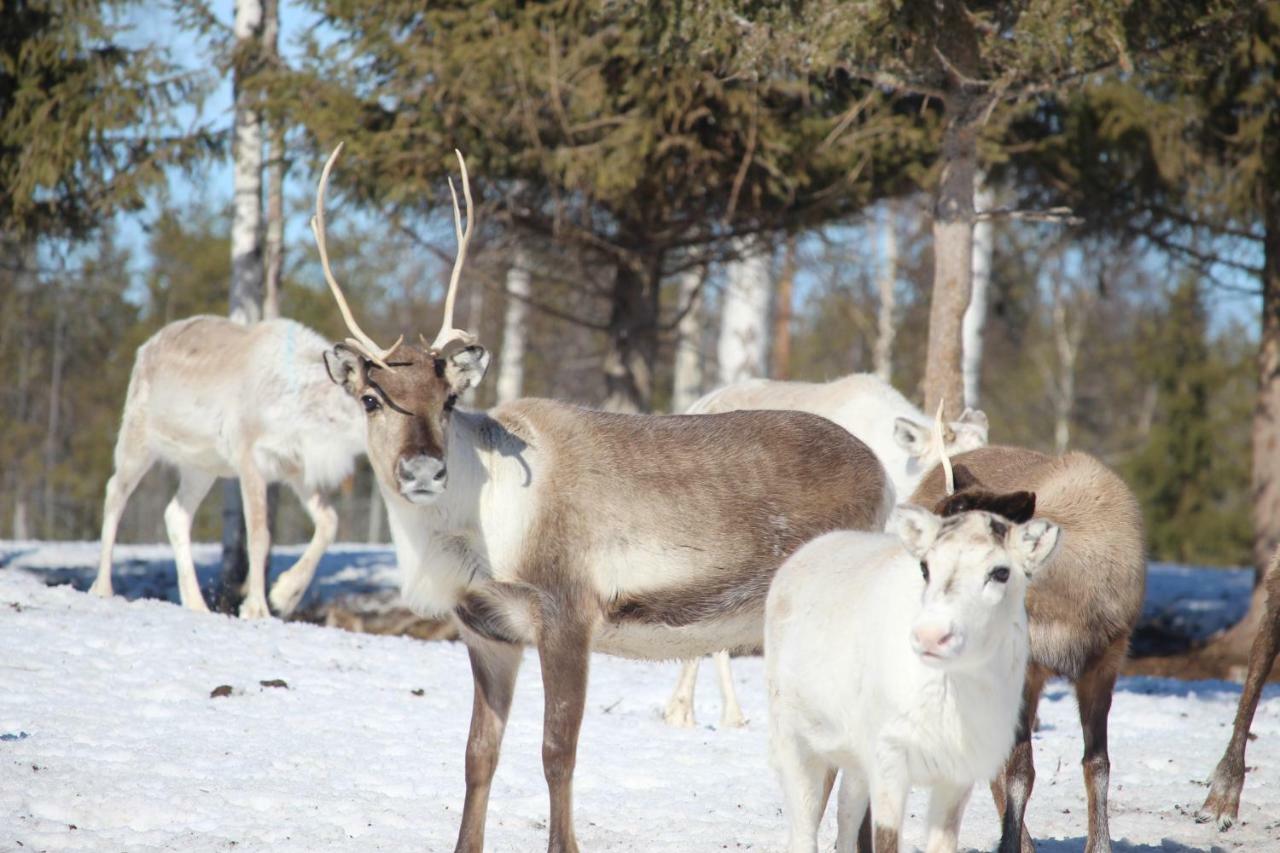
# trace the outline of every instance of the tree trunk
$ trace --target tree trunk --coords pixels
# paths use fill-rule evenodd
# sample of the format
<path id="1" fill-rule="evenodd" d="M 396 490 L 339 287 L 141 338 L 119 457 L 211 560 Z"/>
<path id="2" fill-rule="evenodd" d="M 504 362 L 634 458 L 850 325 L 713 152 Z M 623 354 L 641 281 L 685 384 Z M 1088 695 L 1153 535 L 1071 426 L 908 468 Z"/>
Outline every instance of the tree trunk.
<path id="1" fill-rule="evenodd" d="M 897 205 L 891 201 L 886 204 L 881 225 L 881 243 L 882 255 L 877 277 L 878 303 L 877 337 L 873 353 L 874 373 L 887 383 L 892 383 L 892 355 L 894 339 L 896 334 L 896 288 L 898 268 Z"/>
<path id="2" fill-rule="evenodd" d="M 947 99 L 942 149 L 942 172 L 934 206 L 934 275 L 930 309 L 927 353 L 923 388 L 926 412 L 936 411 L 940 401 L 945 401 L 947 418 L 955 418 L 960 414 L 964 398 L 961 364 L 963 319 L 969 303 L 973 262 L 974 189 L 977 134 L 982 107 L 974 96 L 957 86 Z"/>
<path id="3" fill-rule="evenodd" d="M 646 268 L 637 268 L 620 263 L 615 277 L 609 326 L 609 345 L 604 364 L 606 397 L 602 407 L 609 411 L 626 412 L 646 412 L 651 410 L 654 366 L 656 361 L 661 258 L 652 258 Z"/>
<path id="4" fill-rule="evenodd" d="M 1054 383 L 1055 449 L 1058 454 L 1065 453 L 1069 449 L 1070 435 L 1070 425 L 1074 410 L 1076 367 L 1079 345 L 1085 322 L 1084 316 L 1076 317 L 1076 327 L 1071 327 L 1064 296 L 1060 285 L 1055 287 L 1054 300 L 1052 307 L 1052 325 L 1057 361 L 1057 375 Z"/>
<path id="5" fill-rule="evenodd" d="M 286 171 L 284 123 L 278 119 L 270 123 L 268 173 L 268 187 L 266 213 L 264 295 L 262 313 L 264 318 L 273 319 L 280 316 L 280 302 L 279 291 L 283 260 L 284 204 L 284 183 Z M 275 64 L 279 61 L 278 38 L 279 23 L 278 0 L 263 0 L 263 51 L 268 63 Z"/>
<path id="6" fill-rule="evenodd" d="M 528 299 L 530 295 L 530 275 L 528 257 L 518 245 L 513 254 L 506 278 L 506 300 L 502 346 L 496 383 L 496 402 L 501 403 L 517 399 L 523 395 L 524 361 L 527 338 Z"/>
<path id="7" fill-rule="evenodd" d="M 247 84 L 260 59 L 263 18 L 262 0 L 236 0 L 234 29 L 238 57 L 235 69 L 234 183 L 234 202 L 231 240 L 232 272 L 229 307 L 229 316 L 238 323 L 249 324 L 261 320 L 264 271 L 262 251 L 262 163 L 263 159 L 261 117 L 251 104 L 254 97 Z M 238 480 L 224 481 L 221 584 L 216 607 L 223 612 L 236 612 L 248 566 L 244 517 Z"/>
<path id="8" fill-rule="evenodd" d="M 62 383 L 65 363 L 66 307 L 67 296 L 59 285 L 54 283 L 55 317 L 52 341 L 51 367 L 46 430 L 44 438 L 41 533 L 44 538 L 50 539 L 57 538 L 54 526 L 56 515 L 54 470 L 56 463 L 60 430 L 61 398 Z"/>
<path id="9" fill-rule="evenodd" d="M 742 255 L 727 266 L 727 280 L 722 303 L 721 327 L 718 344 L 719 383 L 724 385 L 764 375 L 767 363 L 766 356 L 770 286 L 769 255 L 758 245 L 745 245 L 740 247 Z"/>
<path id="10" fill-rule="evenodd" d="M 781 273 L 778 280 L 775 296 L 770 374 L 774 379 L 785 380 L 790 378 L 790 367 L 794 289 L 795 278 L 798 266 L 797 243 L 795 236 L 791 236 L 786 243 Z"/>
<path id="11" fill-rule="evenodd" d="M 985 322 L 987 317 L 988 296 L 994 251 L 994 231 L 991 219 L 978 221 L 974 226 L 971 293 L 968 307 L 965 312 L 963 322 L 963 374 L 964 406 L 977 409 L 979 405 Z M 995 194 L 983 173 L 976 175 L 975 209 L 987 212 L 995 207 Z"/>
<path id="12" fill-rule="evenodd" d="M 684 312 L 678 321 L 673 374 L 673 386 L 671 407 L 672 413 L 684 413 L 702 395 L 704 374 L 701 348 L 702 330 L 702 296 L 701 291 L 706 270 L 701 268 L 694 268 L 681 273 L 678 283 L 679 295 L 676 310 Z"/>
<path id="13" fill-rule="evenodd" d="M 1259 381 L 1252 425 L 1252 485 L 1253 557 L 1255 569 L 1255 584 L 1249 608 L 1244 618 L 1214 643 L 1213 650 L 1227 659 L 1241 661 L 1247 659 L 1254 636 L 1259 628 L 1266 604 L 1265 578 L 1271 556 L 1280 545 L 1280 175 L 1276 175 L 1261 188 L 1264 230 L 1264 260 L 1262 276 L 1262 318 L 1258 365 Z"/>

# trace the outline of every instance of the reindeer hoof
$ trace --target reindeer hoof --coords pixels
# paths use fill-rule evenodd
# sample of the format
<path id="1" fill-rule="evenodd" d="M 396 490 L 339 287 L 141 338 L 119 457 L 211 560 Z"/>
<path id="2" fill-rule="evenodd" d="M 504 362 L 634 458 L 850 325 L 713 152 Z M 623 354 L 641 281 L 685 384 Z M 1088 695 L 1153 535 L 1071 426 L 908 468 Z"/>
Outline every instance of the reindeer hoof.
<path id="1" fill-rule="evenodd" d="M 239 616 L 243 619 L 259 619 L 268 618 L 272 616 L 265 600 L 256 600 L 249 599 L 242 604 L 239 610 Z"/>
<path id="2" fill-rule="evenodd" d="M 297 607 L 302 599 L 304 590 L 288 585 L 278 583 L 271 591 L 269 596 L 271 609 L 282 618 L 288 617 Z"/>
<path id="3" fill-rule="evenodd" d="M 684 728 L 693 728 L 696 724 L 692 709 L 687 707 L 679 708 L 668 708 L 664 716 L 665 723 L 671 727 Z"/>
<path id="4" fill-rule="evenodd" d="M 109 598 L 113 596 L 113 589 L 111 581 L 108 578 L 105 582 L 100 579 L 94 582 L 89 589 L 87 593 L 103 598 Z"/>
<path id="5" fill-rule="evenodd" d="M 746 728 L 748 721 L 740 712 L 735 714 L 722 716 L 720 723 L 721 728 L 735 729 Z"/>

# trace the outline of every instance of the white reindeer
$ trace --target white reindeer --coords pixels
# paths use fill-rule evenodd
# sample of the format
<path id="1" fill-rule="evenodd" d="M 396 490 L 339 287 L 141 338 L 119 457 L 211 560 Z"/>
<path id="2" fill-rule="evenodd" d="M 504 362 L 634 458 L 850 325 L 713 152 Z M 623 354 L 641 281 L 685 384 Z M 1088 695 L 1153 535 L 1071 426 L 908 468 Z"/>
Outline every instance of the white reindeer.
<path id="1" fill-rule="evenodd" d="M 925 472 L 938 460 L 940 449 L 951 455 L 985 446 L 988 440 L 988 420 L 982 411 L 966 409 L 958 420 L 943 424 L 941 433 L 930 428 L 927 417 L 890 384 L 873 374 L 854 374 L 824 383 L 749 379 L 709 392 L 689 407 L 688 414 L 706 414 L 742 410 L 796 410 L 814 413 L 839 424 L 870 447 L 885 467 L 900 500 L 914 492 Z M 693 705 L 699 660 L 686 660 L 675 689 L 664 711 L 667 724 L 688 728 L 695 724 Z M 721 727 L 739 727 L 745 723 L 734 689 L 727 651 L 714 654 L 722 700 Z"/>
<path id="2" fill-rule="evenodd" d="M 174 551 L 181 604 L 189 608 L 207 612 L 192 560 L 190 532 L 195 512 L 217 477 L 239 477 L 244 506 L 249 562 L 246 596 L 239 612 L 242 617 L 257 618 L 270 616 L 265 590 L 269 544 L 266 489 L 269 482 L 288 482 L 315 524 L 314 536 L 293 567 L 281 575 L 271 590 L 270 604 L 282 617 L 292 613 L 309 585 L 321 556 L 336 534 L 337 516 L 326 494 L 351 473 L 356 456 L 364 451 L 363 414 L 357 404 L 331 383 L 323 356 L 329 345 L 313 331 L 291 320 L 268 320 L 247 327 L 217 316 L 197 316 L 167 324 L 139 348 L 130 379 L 114 457 L 115 470 L 105 490 L 99 571 L 90 591 L 105 597 L 112 595 L 112 554 L 121 515 L 137 483 L 157 460 L 178 468 L 179 490 L 164 512 L 164 523 Z"/>
<path id="3" fill-rule="evenodd" d="M 838 809 L 838 850 L 852 852 L 864 812 L 870 801 L 876 853 L 897 851 L 906 795 L 913 784 L 930 786 L 927 853 L 955 852 L 961 816 L 972 786 L 998 774 L 1014 742 L 1029 646 L 1024 599 L 1028 578 L 1053 554 L 1059 528 L 1043 519 L 1016 525 L 990 513 L 975 510 L 944 519 L 908 503 L 897 508 L 888 525 L 898 535 L 844 531 L 827 534 L 802 547 L 780 567 L 766 601 L 765 653 L 770 715 L 770 753 L 783 786 L 790 829 L 789 853 L 817 851 L 817 832 L 835 773 L 843 770 Z"/>
<path id="4" fill-rule="evenodd" d="M 524 645 L 537 646 L 545 696 L 543 764 L 550 794 L 549 851 L 577 851 L 572 818 L 572 781 L 591 649 L 634 658 L 665 659 L 761 645 L 764 601 L 770 580 L 783 559 L 807 540 L 834 529 L 880 529 L 891 507 L 893 491 L 881 465 L 865 445 L 827 420 L 799 412 L 749 412 L 691 417 L 610 414 L 546 400 L 516 400 L 484 413 L 454 407 L 458 396 L 482 378 L 489 356 L 470 334 L 451 328 L 453 303 L 471 229 L 470 194 L 462 166 L 469 221 L 464 231 L 455 197 L 455 229 L 460 247 L 445 303 L 443 328 L 434 341 L 381 349 L 357 327 L 329 267 L 324 244 L 323 195 L 336 150 L 321 175 L 313 224 L 325 274 L 354 337 L 325 356 L 333 376 L 367 409 L 367 450 L 384 497 L 407 603 L 420 614 L 453 614 L 471 657 L 475 703 L 466 752 L 466 793 L 456 851 L 481 852 L 488 798 Z"/>

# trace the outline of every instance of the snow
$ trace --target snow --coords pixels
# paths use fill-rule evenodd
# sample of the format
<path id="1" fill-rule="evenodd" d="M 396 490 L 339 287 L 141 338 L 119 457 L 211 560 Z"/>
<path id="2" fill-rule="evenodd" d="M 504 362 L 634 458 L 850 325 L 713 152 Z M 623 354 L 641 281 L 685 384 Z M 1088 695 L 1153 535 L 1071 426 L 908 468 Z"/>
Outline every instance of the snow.
<path id="1" fill-rule="evenodd" d="M 464 746 L 472 699 L 466 650 L 458 644 L 349 633 L 303 623 L 251 622 L 192 612 L 141 595 L 144 589 L 165 597 L 173 575 L 167 547 L 121 547 L 115 585 L 127 595 L 104 601 L 46 580 L 87 587 L 96 558 L 96 544 L 0 543 L 0 738 L 0 850 L 336 850 L 451 850 L 462 806 Z M 735 676 L 749 724 L 746 730 L 670 729 L 660 719 L 677 667 L 595 656 L 575 782 L 576 823 L 582 847 L 594 851 L 777 850 L 786 840 L 780 793 L 768 762 L 762 661 L 736 659 Z M 1280 690 L 1269 686 L 1254 722 L 1240 822 L 1225 834 L 1191 819 L 1229 733 L 1240 688 L 1228 683 L 1125 678 L 1118 687 L 1111 718 L 1111 825 L 1117 851 L 1280 850 Z M 547 801 L 540 761 L 542 696 L 536 654 L 527 653 L 491 801 L 486 842 L 491 851 L 530 851 L 545 848 Z M 1037 777 L 1027 821 L 1043 852 L 1081 851 L 1086 830 L 1079 727 L 1070 688 L 1056 681 L 1047 689 L 1035 738 Z M 330 550 L 311 596 L 385 594 L 395 572 L 386 548 L 345 546 Z M 1157 566 L 1152 579 L 1152 613 L 1172 613 L 1179 599 L 1197 614 L 1230 609 L 1232 576 Z M 994 849 L 999 831 L 989 796 L 977 791 L 960 832 L 963 848 Z M 712 668 L 705 667 L 696 707 L 700 720 L 716 720 L 719 711 Z M 906 840 L 921 845 L 922 797 L 911 799 Z M 211 583 L 215 548 L 197 548 L 202 580 Z M 210 698 L 221 684 L 233 688 L 230 697 Z M 830 813 L 823 844 L 835 837 Z M 260 684 L 282 678 L 287 688 Z"/>

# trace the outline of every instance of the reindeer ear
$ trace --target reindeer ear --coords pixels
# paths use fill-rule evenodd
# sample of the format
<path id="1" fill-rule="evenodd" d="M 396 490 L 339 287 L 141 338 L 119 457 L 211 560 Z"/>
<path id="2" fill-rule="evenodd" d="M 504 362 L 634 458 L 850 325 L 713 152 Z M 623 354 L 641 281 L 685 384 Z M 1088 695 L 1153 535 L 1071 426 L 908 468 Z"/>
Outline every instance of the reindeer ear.
<path id="1" fill-rule="evenodd" d="M 443 363 L 442 374 L 455 394 L 460 394 L 479 383 L 486 371 L 490 356 L 482 346 L 472 344 L 457 348 L 446 347 L 437 360 Z"/>
<path id="2" fill-rule="evenodd" d="M 1028 577 L 1032 576 L 1053 557 L 1060 541 L 1060 528 L 1055 524 L 1045 519 L 1036 519 L 1013 527 L 1007 535 L 1006 544 L 1010 552 Z"/>
<path id="3" fill-rule="evenodd" d="M 341 386 L 350 394 L 355 396 L 358 384 L 363 381 L 363 375 L 365 368 L 363 358 L 344 344 L 339 343 L 323 354 L 327 372 L 333 382 Z"/>
<path id="4" fill-rule="evenodd" d="M 899 537 L 909 553 L 918 559 L 923 558 L 931 548 L 941 526 L 941 518 L 921 507 L 911 504 L 900 504 L 894 508 L 885 528 Z"/>
<path id="5" fill-rule="evenodd" d="M 955 436 L 954 441 L 957 451 L 971 450 L 988 445 L 989 436 L 989 426 L 987 416 L 980 410 L 966 408 L 957 421 L 951 421 L 949 425 Z"/>
<path id="6" fill-rule="evenodd" d="M 979 485 L 979 482 L 968 467 L 961 463 L 953 463 L 953 479 L 956 492 L 975 487 Z"/>
<path id="7" fill-rule="evenodd" d="M 1030 521 L 1035 514 L 1036 504 L 1036 496 L 1034 492 L 1016 491 L 995 496 L 984 509 L 1002 516 L 1015 523 L 1021 524 Z"/>
<path id="8" fill-rule="evenodd" d="M 896 417 L 894 423 L 894 438 L 899 446 L 913 456 L 919 457 L 924 455 L 929 451 L 932 439 L 929 427 L 918 424 L 908 418 Z"/>

